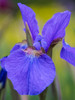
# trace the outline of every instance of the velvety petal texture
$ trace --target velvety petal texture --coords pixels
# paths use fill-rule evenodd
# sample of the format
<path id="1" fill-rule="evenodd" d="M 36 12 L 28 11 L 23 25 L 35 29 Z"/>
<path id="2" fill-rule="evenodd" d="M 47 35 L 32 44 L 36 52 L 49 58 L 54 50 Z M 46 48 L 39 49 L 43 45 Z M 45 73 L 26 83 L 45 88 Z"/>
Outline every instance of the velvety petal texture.
<path id="1" fill-rule="evenodd" d="M 36 20 L 34 11 L 29 7 L 23 4 L 19 3 L 18 4 L 18 5 L 20 9 L 24 23 L 25 25 L 26 21 L 28 25 L 33 38 L 34 41 L 39 32 L 38 24 Z"/>
<path id="2" fill-rule="evenodd" d="M 56 72 L 54 64 L 50 57 L 45 54 L 39 55 L 41 56 L 36 56 L 29 54 L 28 54 L 21 50 L 17 50 L 13 52 L 8 56 L 5 66 L 5 70 L 6 69 L 8 73 L 8 77 L 12 82 L 15 90 L 17 90 L 19 94 L 24 95 L 37 95 L 39 94 L 47 87 L 52 83 L 55 77 Z"/>
<path id="3" fill-rule="evenodd" d="M 65 60 L 74 66 L 75 66 L 75 47 L 71 47 L 66 43 L 65 42 L 63 39 L 63 46 L 61 50 L 60 57 L 61 55 L 61 58 Z"/>
<path id="4" fill-rule="evenodd" d="M 63 11 L 65 12 L 61 12 L 57 13 L 49 20 L 47 22 L 44 26 L 43 31 L 42 29 L 42 34 L 48 45 L 47 44 L 47 49 L 48 49 L 53 40 L 60 38 L 63 38 L 65 35 L 65 29 L 69 23 L 70 19 L 71 12 L 67 11 Z"/>

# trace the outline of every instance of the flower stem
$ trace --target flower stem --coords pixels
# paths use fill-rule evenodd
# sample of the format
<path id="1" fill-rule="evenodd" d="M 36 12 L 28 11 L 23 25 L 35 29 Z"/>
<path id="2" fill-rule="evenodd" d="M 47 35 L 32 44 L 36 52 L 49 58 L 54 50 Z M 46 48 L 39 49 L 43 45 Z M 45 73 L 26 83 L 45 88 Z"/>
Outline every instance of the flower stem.
<path id="1" fill-rule="evenodd" d="M 52 86 L 52 90 L 54 99 L 57 100 L 62 100 L 61 97 L 61 92 L 59 82 L 57 75 L 57 73 L 55 79 L 53 82 L 51 86 Z M 47 53 L 52 59 L 52 48 L 49 48 L 48 52 Z"/>
<path id="2" fill-rule="evenodd" d="M 54 81 L 51 86 L 52 88 L 52 92 L 54 99 L 54 100 L 58 100 L 57 92 L 55 84 L 55 81 Z"/>
<path id="3" fill-rule="evenodd" d="M 40 100 L 46 100 L 46 96 L 48 88 L 46 88 L 39 96 Z"/>
<path id="4" fill-rule="evenodd" d="M 5 100 L 5 90 L 4 88 L 1 92 L 0 90 L 0 100 Z"/>
<path id="5" fill-rule="evenodd" d="M 0 100 L 5 100 L 6 93 L 6 89 L 7 79 L 6 77 L 5 87 L 2 89 L 0 89 Z"/>
<path id="6" fill-rule="evenodd" d="M 61 91 L 58 78 L 57 73 L 56 75 L 55 82 L 57 91 L 58 99 L 58 100 L 62 100 Z"/>

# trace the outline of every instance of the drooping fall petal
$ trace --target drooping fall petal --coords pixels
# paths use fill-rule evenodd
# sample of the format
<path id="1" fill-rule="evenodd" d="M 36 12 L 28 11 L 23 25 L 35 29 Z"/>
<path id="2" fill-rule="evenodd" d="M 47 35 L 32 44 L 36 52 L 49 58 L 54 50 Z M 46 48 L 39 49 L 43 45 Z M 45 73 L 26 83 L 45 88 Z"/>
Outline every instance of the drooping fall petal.
<path id="1" fill-rule="evenodd" d="M 74 66 L 75 66 L 75 47 L 72 47 L 70 46 L 66 43 L 65 42 L 63 39 L 63 47 L 62 47 L 60 55 L 62 59 L 66 60 L 68 62 Z"/>
<path id="2" fill-rule="evenodd" d="M 39 56 L 37 56 L 33 54 L 34 55 L 30 54 L 26 54 L 28 53 L 21 50 L 17 50 L 13 52 L 8 56 L 7 61 L 5 65 L 5 69 L 7 70 L 8 76 L 8 77 L 12 82 L 15 90 L 17 90 L 19 94 L 24 95 L 37 95 L 39 94 L 47 87 L 52 83 L 55 77 L 55 73 L 56 73 L 54 64 L 50 57 L 45 54 L 43 54 Z"/>

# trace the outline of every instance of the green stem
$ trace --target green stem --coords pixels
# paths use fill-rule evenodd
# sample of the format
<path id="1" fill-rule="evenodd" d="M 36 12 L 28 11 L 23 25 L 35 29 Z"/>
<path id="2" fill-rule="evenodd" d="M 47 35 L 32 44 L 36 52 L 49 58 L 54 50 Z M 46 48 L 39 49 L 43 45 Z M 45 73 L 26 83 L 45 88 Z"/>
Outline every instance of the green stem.
<path id="1" fill-rule="evenodd" d="M 59 83 L 57 75 L 57 73 L 55 79 L 53 82 L 51 86 L 52 86 L 52 90 L 54 99 L 57 100 L 62 100 L 61 97 L 61 92 Z M 49 48 L 48 52 L 47 53 L 52 59 L 52 48 Z"/>
<path id="2" fill-rule="evenodd" d="M 7 78 L 6 80 L 4 89 L 1 89 L 0 92 L 0 100 L 5 100 L 6 96 L 5 98 L 6 94 L 6 90 Z"/>
<path id="3" fill-rule="evenodd" d="M 55 84 L 55 79 L 51 86 L 52 90 L 52 95 L 53 93 L 54 100 L 58 100 L 57 92 Z"/>
<path id="4" fill-rule="evenodd" d="M 62 100 L 61 91 L 58 78 L 57 73 L 56 76 L 55 81 L 57 92 L 58 96 L 58 100 Z"/>
<path id="5" fill-rule="evenodd" d="M 53 81 L 52 86 L 51 84 L 53 96 L 55 99 L 56 100 L 57 100 L 57 91 L 55 85 L 55 81 Z M 47 53 L 52 59 L 52 48 L 49 48 L 48 52 Z"/>
<path id="6" fill-rule="evenodd" d="M 0 100 L 2 99 L 1 90 L 0 91 Z"/>
<path id="7" fill-rule="evenodd" d="M 47 50 L 47 55 L 51 57 L 52 59 L 52 48 L 49 48 L 48 52 Z"/>
<path id="8" fill-rule="evenodd" d="M 0 91 L 0 100 L 5 100 L 5 89 L 4 89 Z"/>
<path id="9" fill-rule="evenodd" d="M 46 100 L 46 96 L 48 88 L 46 88 L 39 96 L 40 100 Z"/>

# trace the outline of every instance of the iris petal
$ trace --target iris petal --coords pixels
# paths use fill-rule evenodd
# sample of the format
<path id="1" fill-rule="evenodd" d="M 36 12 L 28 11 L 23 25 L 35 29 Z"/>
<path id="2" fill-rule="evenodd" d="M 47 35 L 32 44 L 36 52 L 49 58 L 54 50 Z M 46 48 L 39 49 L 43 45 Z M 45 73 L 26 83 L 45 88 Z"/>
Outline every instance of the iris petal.
<path id="1" fill-rule="evenodd" d="M 45 54 L 39 56 L 39 57 L 26 54 L 26 53 L 21 50 L 16 50 L 18 51 L 15 51 L 8 56 L 7 61 L 5 67 L 8 73 L 8 77 L 12 82 L 14 87 L 18 92 L 19 94 L 24 95 L 37 95 L 39 94 L 47 87 L 52 83 L 55 77 L 55 73 L 56 73 L 54 64 L 50 57 Z"/>
<path id="2" fill-rule="evenodd" d="M 50 45 L 53 40 L 59 38 L 63 38 L 65 35 L 65 29 L 69 23 L 70 19 L 70 17 L 71 13 L 69 11 L 65 11 L 61 13 L 57 13 L 49 20 L 47 22 L 44 26 L 43 31 L 42 29 L 42 34 L 48 45 L 47 48 L 48 49 Z"/>
<path id="3" fill-rule="evenodd" d="M 13 48 L 11 49 L 10 53 L 11 53 L 16 50 L 20 49 L 20 44 L 15 44 Z"/>
<path id="4" fill-rule="evenodd" d="M 47 47 L 47 43 L 46 42 L 41 35 L 38 35 L 35 40 L 33 46 L 38 50 L 40 50 L 42 46 L 43 47 L 45 51 Z"/>
<path id="5" fill-rule="evenodd" d="M 66 43 L 65 42 L 63 39 L 63 46 L 61 50 L 60 57 L 61 55 L 61 58 L 65 60 L 74 66 L 75 66 L 75 47 L 71 47 Z"/>
<path id="6" fill-rule="evenodd" d="M 55 72 L 56 74 L 55 69 L 53 62 L 50 57 L 45 54 L 41 56 L 37 59 L 34 59 L 33 67 L 32 68 L 30 72 L 30 84 L 31 82 L 30 87 L 30 92 L 32 95 L 36 95 L 37 94 L 38 95 L 39 94 L 47 87 L 52 83 L 55 77 Z"/>
<path id="7" fill-rule="evenodd" d="M 41 45 L 44 49 L 45 51 L 47 47 L 47 44 L 44 40 L 43 38 L 41 41 Z"/>
<path id="8" fill-rule="evenodd" d="M 33 46 L 38 50 L 42 49 L 41 48 L 40 42 L 34 42 Z"/>
<path id="9" fill-rule="evenodd" d="M 15 44 L 13 48 L 11 49 L 10 53 L 11 53 L 16 50 L 21 49 L 25 49 L 29 46 L 26 44 L 20 43 L 16 43 L 18 44 Z"/>
<path id="10" fill-rule="evenodd" d="M 43 39 L 41 35 L 37 35 L 37 36 L 34 42 L 37 42 L 42 40 Z"/>
<path id="11" fill-rule="evenodd" d="M 34 11 L 29 7 L 23 4 L 19 3 L 18 4 L 18 5 L 20 9 L 24 23 L 25 25 L 26 21 L 28 25 L 33 38 L 34 41 L 37 35 L 38 35 L 39 31 L 37 20 L 36 20 Z"/>
<path id="12" fill-rule="evenodd" d="M 5 68 L 5 64 L 7 57 L 8 56 L 4 57 L 1 59 L 0 60 L 1 66 L 4 70 Z"/>

